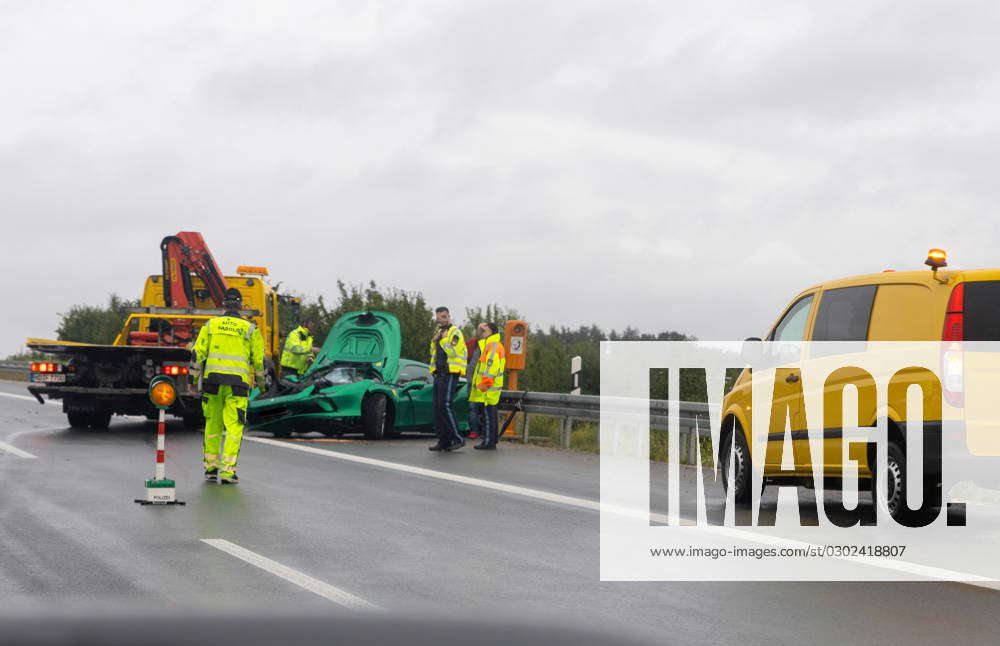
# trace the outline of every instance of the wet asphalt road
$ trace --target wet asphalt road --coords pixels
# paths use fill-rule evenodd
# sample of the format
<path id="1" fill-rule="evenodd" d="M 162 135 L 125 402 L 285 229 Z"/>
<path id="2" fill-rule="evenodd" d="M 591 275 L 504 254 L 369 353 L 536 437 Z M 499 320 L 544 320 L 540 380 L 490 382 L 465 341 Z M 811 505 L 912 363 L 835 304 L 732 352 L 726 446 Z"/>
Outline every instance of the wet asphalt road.
<path id="1" fill-rule="evenodd" d="M 430 616 L 444 621 L 473 620 L 582 626 L 659 643 L 783 644 L 788 643 L 986 643 L 992 641 L 1000 593 L 954 583 L 601 583 L 598 571 L 598 515 L 595 511 L 373 465 L 347 461 L 253 441 L 243 443 L 238 487 L 225 487 L 201 481 L 201 435 L 170 424 L 167 441 L 167 476 L 176 479 L 185 507 L 143 507 L 131 502 L 142 495 L 143 479 L 152 475 L 156 426 L 136 418 L 115 418 L 110 431 L 69 430 L 58 404 L 41 405 L 27 398 L 23 383 L 0 382 L 0 470 L 0 595 L 9 614 L 79 609 L 100 614 L 126 610 L 297 613 L 312 616 L 349 615 L 352 610 L 204 542 L 218 538 L 380 608 L 385 615 Z M 505 445 L 495 454 L 470 450 L 446 456 L 425 451 L 428 439 L 407 438 L 379 443 L 356 441 L 298 441 L 302 445 L 597 501 L 599 460 L 593 455 Z"/>

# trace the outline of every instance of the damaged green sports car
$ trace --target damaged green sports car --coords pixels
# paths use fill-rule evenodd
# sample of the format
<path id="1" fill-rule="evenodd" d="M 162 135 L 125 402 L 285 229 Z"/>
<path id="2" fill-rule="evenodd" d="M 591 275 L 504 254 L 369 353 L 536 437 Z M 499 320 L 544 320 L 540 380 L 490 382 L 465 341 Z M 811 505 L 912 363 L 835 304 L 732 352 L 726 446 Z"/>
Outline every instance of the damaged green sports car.
<path id="1" fill-rule="evenodd" d="M 367 439 L 381 439 L 404 432 L 433 432 L 432 377 L 427 364 L 400 358 L 401 336 L 399 321 L 393 314 L 377 311 L 345 313 L 334 325 L 314 362 L 300 379 L 282 379 L 272 392 L 258 396 L 248 405 L 248 428 L 271 432 L 278 437 L 286 437 L 294 433 L 318 432 L 336 436 L 351 433 L 363 433 Z M 467 430 L 468 404 L 466 382 L 462 378 L 453 396 L 454 411 L 462 432 Z"/>

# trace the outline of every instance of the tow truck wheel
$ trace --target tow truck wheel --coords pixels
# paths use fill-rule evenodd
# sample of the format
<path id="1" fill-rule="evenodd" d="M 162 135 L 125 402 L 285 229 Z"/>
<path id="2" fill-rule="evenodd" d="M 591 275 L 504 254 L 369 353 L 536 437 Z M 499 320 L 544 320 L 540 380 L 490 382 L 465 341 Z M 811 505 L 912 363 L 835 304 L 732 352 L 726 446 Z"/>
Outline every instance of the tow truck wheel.
<path id="1" fill-rule="evenodd" d="M 70 427 L 78 429 L 89 428 L 90 424 L 90 414 L 85 412 L 73 411 L 67 413 L 67 416 Z"/>
<path id="2" fill-rule="evenodd" d="M 363 402 L 362 417 L 362 422 L 366 439 L 373 440 L 381 440 L 385 438 L 388 420 L 387 407 L 387 397 L 382 393 L 374 393 L 367 396 Z"/>
<path id="3" fill-rule="evenodd" d="M 204 419 L 202 415 L 198 413 L 191 413 L 193 414 L 182 415 L 182 421 L 183 427 L 187 430 L 201 430 L 204 426 Z"/>
<path id="4" fill-rule="evenodd" d="M 112 412 L 105 412 L 96 412 L 91 415 L 90 422 L 91 428 L 98 430 L 105 430 L 109 428 L 112 415 Z"/>

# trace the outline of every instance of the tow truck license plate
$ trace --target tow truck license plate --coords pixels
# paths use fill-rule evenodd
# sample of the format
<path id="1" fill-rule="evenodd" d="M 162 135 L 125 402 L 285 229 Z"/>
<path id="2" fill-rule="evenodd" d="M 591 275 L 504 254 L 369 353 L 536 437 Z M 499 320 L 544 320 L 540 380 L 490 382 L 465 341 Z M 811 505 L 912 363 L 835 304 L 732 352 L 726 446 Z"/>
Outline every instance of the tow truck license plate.
<path id="1" fill-rule="evenodd" d="M 66 380 L 66 374 L 41 374 L 33 373 L 31 376 L 31 381 L 36 383 L 40 382 L 53 383 L 64 383 Z"/>

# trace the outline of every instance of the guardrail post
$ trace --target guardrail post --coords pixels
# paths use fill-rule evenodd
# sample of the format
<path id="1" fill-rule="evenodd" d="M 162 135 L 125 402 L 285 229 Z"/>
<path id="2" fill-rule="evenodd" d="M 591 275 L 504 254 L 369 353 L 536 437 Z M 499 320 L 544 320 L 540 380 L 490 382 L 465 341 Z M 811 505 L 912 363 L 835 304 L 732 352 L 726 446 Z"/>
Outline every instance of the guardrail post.
<path id="1" fill-rule="evenodd" d="M 689 450 L 688 465 L 698 465 L 700 449 L 699 415 L 695 415 L 694 420 L 694 427 L 689 434 Z"/>
<path id="2" fill-rule="evenodd" d="M 569 448 L 571 444 L 571 438 L 573 422 L 573 418 L 569 417 L 563 418 L 562 435 L 562 448 Z"/>
<path id="3" fill-rule="evenodd" d="M 529 427 L 530 415 L 526 411 L 523 415 L 522 437 L 522 441 L 525 445 L 529 442 Z"/>

